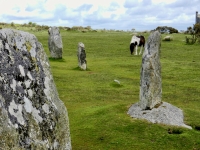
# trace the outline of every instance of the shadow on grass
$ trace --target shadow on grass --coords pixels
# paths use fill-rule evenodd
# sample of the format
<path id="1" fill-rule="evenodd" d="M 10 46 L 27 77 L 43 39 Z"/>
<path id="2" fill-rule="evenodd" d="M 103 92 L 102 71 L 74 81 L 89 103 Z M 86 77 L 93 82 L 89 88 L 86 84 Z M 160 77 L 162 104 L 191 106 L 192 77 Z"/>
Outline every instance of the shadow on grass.
<path id="1" fill-rule="evenodd" d="M 194 128 L 195 130 L 200 131 L 200 126 L 198 125 L 197 127 L 197 124 Z"/>
<path id="2" fill-rule="evenodd" d="M 115 88 L 120 88 L 124 86 L 122 85 L 114 82 L 109 85 Z"/>
<path id="3" fill-rule="evenodd" d="M 183 133 L 183 129 L 179 128 L 174 128 L 176 127 L 172 128 L 174 127 L 170 128 L 168 128 L 168 133 L 171 134 L 182 134 Z"/>
<path id="4" fill-rule="evenodd" d="M 71 70 L 83 71 L 92 71 L 88 68 L 85 69 L 87 70 L 84 70 L 79 67 L 76 67 Z"/>
<path id="5" fill-rule="evenodd" d="M 55 58 L 49 57 L 49 61 L 56 62 L 66 62 L 64 58 Z"/>

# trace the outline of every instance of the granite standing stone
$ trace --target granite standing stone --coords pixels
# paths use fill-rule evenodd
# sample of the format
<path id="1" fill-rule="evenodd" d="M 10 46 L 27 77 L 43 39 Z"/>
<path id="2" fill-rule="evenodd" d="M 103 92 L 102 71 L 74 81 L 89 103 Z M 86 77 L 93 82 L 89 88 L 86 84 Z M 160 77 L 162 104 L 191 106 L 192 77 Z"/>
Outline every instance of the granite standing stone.
<path id="1" fill-rule="evenodd" d="M 34 35 L 22 31 L 10 29 L 2 29 L 0 32 L 0 138 L 0 149 L 11 150 L 25 149 L 30 150 L 30 149 L 37 150 L 53 150 L 57 149 L 62 150 L 71 150 L 71 145 L 68 114 L 66 107 L 60 99 L 53 80 L 48 59 L 41 44 Z"/>
<path id="2" fill-rule="evenodd" d="M 160 57 L 160 53 L 161 37 L 159 31 L 152 33 L 149 37 L 147 42 L 145 46 L 145 50 L 143 54 L 142 61 L 141 73 L 140 84 L 140 107 L 145 110 L 146 109 L 151 109 L 155 107 L 157 105 L 161 104 L 162 90 L 161 71 Z"/>
<path id="3" fill-rule="evenodd" d="M 141 119 L 145 119 L 153 123 L 159 123 L 164 124 L 184 127 L 190 129 L 191 129 L 191 127 L 183 123 L 184 116 L 182 110 L 168 103 L 160 101 L 162 97 L 161 76 L 160 54 L 160 45 L 161 37 L 159 32 L 157 31 L 156 31 L 151 33 L 145 46 L 145 50 L 143 54 L 142 61 L 141 73 L 140 86 L 140 100 L 139 102 L 132 105 L 127 112 L 131 117 Z"/>
<path id="4" fill-rule="evenodd" d="M 82 70 L 86 70 L 87 69 L 87 65 L 86 56 L 85 47 L 83 43 L 81 42 L 79 42 L 78 45 L 77 55 L 78 59 L 78 65 Z"/>
<path id="5" fill-rule="evenodd" d="M 49 50 L 51 54 L 51 57 L 57 59 L 63 58 L 62 57 L 63 49 L 62 38 L 60 34 L 59 28 L 57 27 L 50 27 L 48 31 L 49 35 L 48 44 Z"/>

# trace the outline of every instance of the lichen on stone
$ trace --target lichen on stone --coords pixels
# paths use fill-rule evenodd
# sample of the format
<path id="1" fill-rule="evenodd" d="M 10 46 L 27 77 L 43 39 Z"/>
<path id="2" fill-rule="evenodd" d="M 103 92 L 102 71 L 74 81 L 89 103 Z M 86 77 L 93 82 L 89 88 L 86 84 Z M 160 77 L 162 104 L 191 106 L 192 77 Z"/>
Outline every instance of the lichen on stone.
<path id="1" fill-rule="evenodd" d="M 47 57 L 41 44 L 37 40 L 35 36 L 26 32 L 9 29 L 2 29 L 0 32 L 0 113 L 0 123 L 0 133 L 5 132 L 14 141 L 13 144 L 7 139 L 4 143 L 4 140 L 0 138 L 0 146 L 2 144 L 9 149 L 17 148 L 22 149 L 71 149 L 71 144 L 67 111 L 64 105 L 60 100 L 50 71 L 50 66 Z M 13 131 L 13 136 L 9 133 Z M 4 117 L 5 122 L 1 121 Z"/>
<path id="2" fill-rule="evenodd" d="M 28 51 L 30 52 L 30 51 L 32 47 L 30 43 L 28 42 L 25 43 L 25 44 Z"/>

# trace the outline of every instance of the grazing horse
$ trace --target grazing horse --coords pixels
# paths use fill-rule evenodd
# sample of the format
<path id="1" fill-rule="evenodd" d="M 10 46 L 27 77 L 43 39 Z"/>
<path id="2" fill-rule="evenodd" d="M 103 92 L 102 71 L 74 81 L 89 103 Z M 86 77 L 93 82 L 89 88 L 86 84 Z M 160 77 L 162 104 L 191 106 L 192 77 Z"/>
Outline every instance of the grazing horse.
<path id="1" fill-rule="evenodd" d="M 135 56 L 136 54 L 137 56 L 137 46 L 141 47 L 140 48 L 139 56 L 142 52 L 142 46 L 143 48 L 145 44 L 145 40 L 144 36 L 136 36 L 134 35 L 131 40 L 130 44 L 130 48 L 131 54 L 132 55 L 134 51 L 135 46 L 136 48 Z"/>

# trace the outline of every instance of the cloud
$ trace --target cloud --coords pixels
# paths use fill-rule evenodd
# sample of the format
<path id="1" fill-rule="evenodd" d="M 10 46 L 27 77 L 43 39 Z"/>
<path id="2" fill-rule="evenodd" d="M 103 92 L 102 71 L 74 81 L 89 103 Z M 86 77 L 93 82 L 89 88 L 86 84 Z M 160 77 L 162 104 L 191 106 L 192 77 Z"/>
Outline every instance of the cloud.
<path id="1" fill-rule="evenodd" d="M 111 2 L 110 6 L 109 7 L 110 12 L 111 11 L 115 11 L 119 9 L 120 7 L 120 5 L 116 2 Z"/>
<path id="2" fill-rule="evenodd" d="M 180 0 L 176 0 L 176 1 L 168 5 L 168 7 L 175 8 L 180 8 L 180 7 L 184 8 L 188 8 L 193 7 L 197 8 L 198 5 L 199 7 L 200 3 L 199 5 L 200 1 L 198 0 L 192 0 L 186 1 Z"/>
<path id="3" fill-rule="evenodd" d="M 76 9 L 74 10 L 79 11 L 81 12 L 82 11 L 89 11 L 93 5 L 91 4 L 84 4 L 80 6 Z"/>
<path id="4" fill-rule="evenodd" d="M 124 4 L 124 6 L 126 9 L 127 18 L 130 18 L 131 21 L 134 22 L 135 28 L 144 28 L 149 29 L 149 28 L 154 26 L 155 29 L 158 26 L 167 26 L 176 27 L 180 30 L 181 29 L 186 29 L 188 25 L 190 25 L 194 24 L 194 19 L 197 6 L 200 6 L 199 0 L 191 0 L 186 2 L 186 3 L 181 0 L 167 0 L 169 1 L 160 0 L 159 2 L 153 1 L 154 0 L 148 2 L 143 0 L 139 0 L 135 3 L 134 3 L 130 0 L 126 0 Z"/>
<path id="5" fill-rule="evenodd" d="M 38 24 L 44 25 L 55 26 L 66 26 L 70 27 L 75 26 L 90 26 L 95 29 L 101 29 L 105 28 L 108 29 L 131 30 L 133 27 L 137 30 L 150 30 L 154 29 L 158 26 L 170 26 L 178 29 L 179 30 L 186 30 L 188 26 L 192 26 L 195 22 L 195 15 L 196 11 L 200 11 L 196 8 L 200 8 L 200 0 L 192 0 L 188 1 L 176 0 L 134 0 L 117 0 L 119 1 L 111 0 L 102 1 L 86 0 L 74 0 L 69 3 L 69 1 L 57 0 L 28 0 L 24 1 L 18 0 L 5 0 L 7 1 L 0 0 L 0 2 L 4 4 L 0 6 L 0 18 L 1 22 L 10 22 L 23 23 L 34 22 Z"/>

